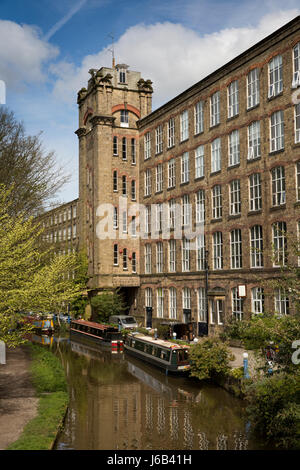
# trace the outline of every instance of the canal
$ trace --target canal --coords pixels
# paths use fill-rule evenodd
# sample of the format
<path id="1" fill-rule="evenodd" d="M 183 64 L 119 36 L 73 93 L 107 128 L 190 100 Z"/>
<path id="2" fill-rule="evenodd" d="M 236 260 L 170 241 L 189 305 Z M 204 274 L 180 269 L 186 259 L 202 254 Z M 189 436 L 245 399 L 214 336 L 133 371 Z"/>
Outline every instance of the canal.
<path id="1" fill-rule="evenodd" d="M 56 450 L 218 450 L 243 450 L 264 449 L 264 446 L 252 437 L 243 402 L 221 388 L 198 382 L 190 378 L 167 376 L 163 372 L 123 353 L 114 354 L 108 349 L 71 341 L 67 338 L 53 338 L 51 349 L 60 357 L 65 369 L 69 386 L 70 402 L 63 430 L 57 439 Z"/>

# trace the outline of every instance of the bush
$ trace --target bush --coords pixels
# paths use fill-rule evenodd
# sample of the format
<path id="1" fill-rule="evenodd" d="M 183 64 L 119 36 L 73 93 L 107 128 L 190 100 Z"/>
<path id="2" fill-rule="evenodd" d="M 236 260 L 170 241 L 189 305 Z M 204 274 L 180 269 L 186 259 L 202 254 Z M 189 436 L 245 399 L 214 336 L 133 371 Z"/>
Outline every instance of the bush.
<path id="1" fill-rule="evenodd" d="M 282 372 L 277 374 L 263 379 L 247 387 L 246 392 L 246 398 L 249 404 L 247 408 L 248 413 L 255 430 L 261 435 L 265 435 L 270 439 L 276 439 L 282 445 L 286 447 L 291 447 L 300 446 L 300 374 L 289 374 Z"/>
<path id="2" fill-rule="evenodd" d="M 191 346 L 190 353 L 191 370 L 190 374 L 200 380 L 211 379 L 215 379 L 228 373 L 230 369 L 229 365 L 229 361 L 233 359 L 232 355 L 226 344 L 215 338 L 206 338 L 198 344 Z"/>
<path id="3" fill-rule="evenodd" d="M 115 315 L 121 315 L 125 313 L 126 308 L 122 296 L 117 292 L 106 291 L 102 291 L 99 295 L 92 297 L 91 302 L 92 308 L 93 306 L 93 311 L 97 317 L 97 321 L 107 323 L 110 316 Z"/>

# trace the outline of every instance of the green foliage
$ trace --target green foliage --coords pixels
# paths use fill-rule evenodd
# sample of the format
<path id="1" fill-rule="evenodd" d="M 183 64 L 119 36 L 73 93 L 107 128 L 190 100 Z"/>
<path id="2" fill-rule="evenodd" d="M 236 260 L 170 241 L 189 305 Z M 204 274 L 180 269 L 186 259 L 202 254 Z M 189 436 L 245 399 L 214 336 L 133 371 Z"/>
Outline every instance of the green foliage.
<path id="1" fill-rule="evenodd" d="M 21 214 L 14 217 L 10 215 L 10 201 L 13 197 L 13 190 L 7 190 L 0 184 L 0 338 L 10 347 L 14 347 L 24 342 L 24 335 L 31 329 L 30 325 L 25 323 L 22 313 L 27 311 L 39 312 L 43 311 L 60 312 L 66 304 L 70 303 L 79 295 L 83 288 L 82 282 L 74 282 L 71 273 L 77 271 L 79 264 L 77 255 L 72 253 L 64 256 L 55 256 L 49 251 L 41 251 L 38 243 L 43 231 L 39 225 L 31 218 L 26 218 Z"/>
<path id="2" fill-rule="evenodd" d="M 226 328 L 226 332 L 227 338 L 241 339 L 247 349 L 260 349 L 264 348 L 271 342 L 279 346 L 279 351 L 276 360 L 283 368 L 293 370 L 296 366 L 292 363 L 291 358 L 293 352 L 292 343 L 300 338 L 300 320 L 299 315 L 291 316 L 285 316 L 279 317 L 275 315 L 255 315 L 250 320 L 234 321 L 229 322 Z"/>
<path id="3" fill-rule="evenodd" d="M 266 436 L 270 439 L 275 439 L 281 445 L 285 447 L 296 447 L 300 448 L 300 376 L 299 371 L 295 374 L 290 374 L 282 372 L 269 377 L 265 377 L 259 381 L 248 386 L 246 390 L 246 397 L 249 403 L 247 411 L 256 432 Z"/>
<path id="4" fill-rule="evenodd" d="M 192 346 L 190 350 L 191 375 L 201 380 L 210 379 L 216 379 L 218 376 L 227 374 L 230 370 L 229 366 L 229 362 L 232 358 L 231 353 L 226 344 L 225 344 L 216 338 L 206 338 L 198 344 Z"/>
<path id="5" fill-rule="evenodd" d="M 91 300 L 91 304 L 93 308 L 94 313 L 97 318 L 97 321 L 104 322 L 108 322 L 109 317 L 113 315 L 121 315 L 125 313 L 126 309 L 122 296 L 120 295 L 118 291 L 113 291 L 115 292 L 105 290 L 98 295 L 94 296 Z"/>
<path id="6" fill-rule="evenodd" d="M 237 368 L 231 369 L 230 371 L 230 375 L 236 379 L 242 379 L 244 376 L 244 369 L 243 367 L 239 367 Z"/>
<path id="7" fill-rule="evenodd" d="M 164 325 L 160 324 L 157 327 L 157 333 L 159 338 L 166 339 L 170 338 L 170 327 L 168 325 Z"/>

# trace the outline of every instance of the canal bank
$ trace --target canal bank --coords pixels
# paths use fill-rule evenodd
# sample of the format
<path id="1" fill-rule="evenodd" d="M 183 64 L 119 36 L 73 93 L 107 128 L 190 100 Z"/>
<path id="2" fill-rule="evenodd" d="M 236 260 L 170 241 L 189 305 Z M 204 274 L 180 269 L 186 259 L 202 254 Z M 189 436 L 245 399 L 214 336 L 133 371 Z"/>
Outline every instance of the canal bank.
<path id="1" fill-rule="evenodd" d="M 51 450 L 66 413 L 69 399 L 64 372 L 60 360 L 47 349 L 36 345 L 27 345 L 8 351 L 6 366 L 1 366 L 0 381 L 0 404 L 1 408 L 0 429 L 6 429 L 6 434 L 2 433 L 0 438 L 1 450 Z"/>

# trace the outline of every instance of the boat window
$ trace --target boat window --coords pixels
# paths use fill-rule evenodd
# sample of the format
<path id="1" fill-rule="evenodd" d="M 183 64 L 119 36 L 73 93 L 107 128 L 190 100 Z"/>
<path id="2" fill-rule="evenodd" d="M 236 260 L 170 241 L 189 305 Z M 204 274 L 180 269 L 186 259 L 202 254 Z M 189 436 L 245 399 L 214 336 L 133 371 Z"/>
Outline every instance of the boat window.
<path id="1" fill-rule="evenodd" d="M 188 361 L 188 352 L 187 350 L 179 349 L 181 350 L 177 350 L 177 359 L 178 363 L 184 362 Z"/>
<path id="2" fill-rule="evenodd" d="M 152 351 L 152 355 L 155 356 L 157 351 L 157 348 L 155 347 L 153 347 Z"/>
<path id="3" fill-rule="evenodd" d="M 170 352 L 165 350 L 161 350 L 160 357 L 161 359 L 166 360 L 168 361 L 170 357 Z"/>

